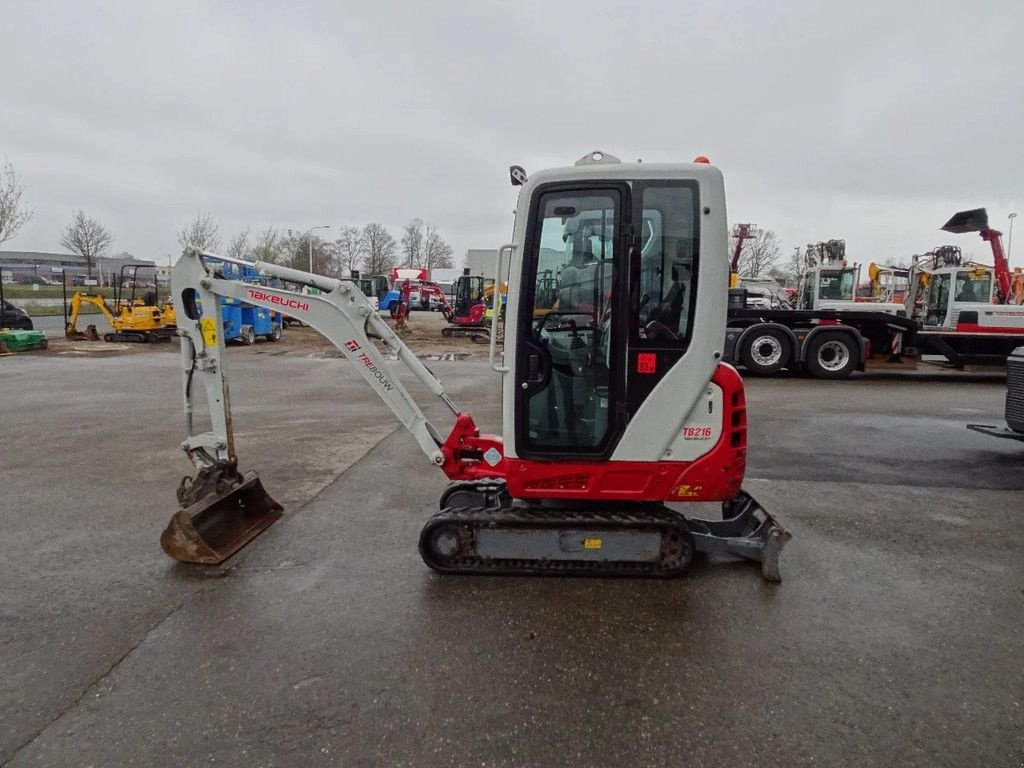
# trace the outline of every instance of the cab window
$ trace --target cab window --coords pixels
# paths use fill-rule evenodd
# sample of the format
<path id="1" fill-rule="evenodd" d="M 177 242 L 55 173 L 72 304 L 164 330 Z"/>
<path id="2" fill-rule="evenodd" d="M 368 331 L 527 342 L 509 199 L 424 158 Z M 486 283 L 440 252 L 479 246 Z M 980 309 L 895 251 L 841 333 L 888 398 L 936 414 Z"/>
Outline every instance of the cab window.
<path id="1" fill-rule="evenodd" d="M 635 337 L 640 342 L 650 340 L 676 347 L 686 347 L 690 337 L 693 312 L 699 239 L 696 225 L 697 191 L 694 184 L 647 182 L 638 185 L 634 195 L 638 197 L 641 221 L 636 231 L 640 232 L 639 274 L 634 280 Z"/>
<path id="2" fill-rule="evenodd" d="M 991 274 L 983 270 L 975 271 L 957 271 L 954 297 L 957 302 L 987 302 L 991 301 L 992 279 Z"/>
<path id="3" fill-rule="evenodd" d="M 844 269 L 836 271 L 821 271 L 819 277 L 819 299 L 825 300 L 854 301 L 854 269 Z"/>

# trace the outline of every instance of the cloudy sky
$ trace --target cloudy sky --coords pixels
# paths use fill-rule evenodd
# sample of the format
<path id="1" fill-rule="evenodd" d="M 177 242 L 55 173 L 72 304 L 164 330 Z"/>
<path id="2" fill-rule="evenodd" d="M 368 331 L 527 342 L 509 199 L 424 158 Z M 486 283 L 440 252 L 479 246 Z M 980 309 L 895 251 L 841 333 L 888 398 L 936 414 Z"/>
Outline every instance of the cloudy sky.
<path id="1" fill-rule="evenodd" d="M 986 253 L 979 239 L 936 231 L 956 209 L 985 205 L 1000 228 L 1010 210 L 1024 210 L 1024 2 L 1020 0 L 844 0 L 573 1 L 290 2 L 110 2 L 5 0 L 0 18 L 0 71 L 4 72 L 0 149 L 21 176 L 35 216 L 7 249 L 56 251 L 59 231 L 77 207 L 102 220 L 116 235 L 115 249 L 154 259 L 176 251 L 175 232 L 200 210 L 217 215 L 225 238 L 244 228 L 384 223 L 395 231 L 412 216 L 436 223 L 460 255 L 469 247 L 493 247 L 509 238 L 515 195 L 506 175 L 511 162 L 530 169 L 567 164 L 596 148 L 629 160 L 670 161 L 706 154 L 725 171 L 731 219 L 775 229 L 787 251 L 806 242 L 843 236 L 855 261 L 897 261 L 951 239 L 980 256 Z M 1013 260 L 1024 264 L 1023 230 Z"/>

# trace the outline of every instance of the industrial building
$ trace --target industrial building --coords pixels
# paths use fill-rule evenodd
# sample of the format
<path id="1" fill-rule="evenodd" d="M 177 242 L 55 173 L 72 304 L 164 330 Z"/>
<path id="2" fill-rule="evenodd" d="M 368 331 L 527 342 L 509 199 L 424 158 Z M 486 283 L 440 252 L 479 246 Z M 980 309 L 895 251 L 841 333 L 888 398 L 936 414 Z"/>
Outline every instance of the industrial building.
<path id="1" fill-rule="evenodd" d="M 84 275 L 87 271 L 85 258 L 76 254 L 28 251 L 0 250 L 0 273 L 4 282 L 16 282 L 23 276 L 34 275 L 58 282 L 62 271 L 70 276 Z M 103 284 L 110 282 L 112 276 L 117 274 L 124 265 L 156 266 L 154 261 L 122 257 L 96 258 L 93 267 L 93 277 Z"/>

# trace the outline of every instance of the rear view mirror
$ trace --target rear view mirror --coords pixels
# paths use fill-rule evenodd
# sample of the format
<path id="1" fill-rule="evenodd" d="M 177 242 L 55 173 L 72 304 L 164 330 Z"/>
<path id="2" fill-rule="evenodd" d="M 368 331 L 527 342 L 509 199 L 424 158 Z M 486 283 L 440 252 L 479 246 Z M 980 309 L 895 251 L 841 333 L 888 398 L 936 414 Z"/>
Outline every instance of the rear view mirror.
<path id="1" fill-rule="evenodd" d="M 527 181 L 527 175 L 525 171 L 521 166 L 514 165 L 509 168 L 510 174 L 510 178 L 512 186 L 519 186 L 524 185 Z"/>

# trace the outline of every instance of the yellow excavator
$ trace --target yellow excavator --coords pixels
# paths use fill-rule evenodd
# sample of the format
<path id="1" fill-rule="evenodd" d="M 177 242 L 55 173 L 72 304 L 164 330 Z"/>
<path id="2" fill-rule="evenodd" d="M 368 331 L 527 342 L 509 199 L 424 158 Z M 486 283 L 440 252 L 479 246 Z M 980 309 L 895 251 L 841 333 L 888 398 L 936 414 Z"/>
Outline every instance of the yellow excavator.
<path id="1" fill-rule="evenodd" d="M 81 291 L 75 293 L 69 300 L 65 297 L 66 317 L 65 335 L 68 340 L 98 340 L 99 336 L 94 325 L 89 325 L 85 332 L 77 330 L 77 323 L 83 305 L 94 305 L 106 319 L 114 331 L 103 334 L 103 340 L 109 342 L 146 342 L 166 340 L 176 335 L 176 319 L 173 304 L 168 300 L 161 303 L 155 288 L 141 295 L 136 295 L 139 282 L 137 275 L 140 265 L 127 265 L 122 268 L 112 304 L 108 304 L 105 296 Z M 130 285 L 131 293 L 126 291 Z"/>
<path id="2" fill-rule="evenodd" d="M 868 273 L 871 291 L 870 300 L 881 302 L 893 302 L 900 303 L 904 301 L 909 287 L 909 267 L 883 265 L 872 263 L 868 267 Z"/>
<path id="3" fill-rule="evenodd" d="M 485 318 L 489 320 L 493 317 L 494 295 L 495 284 L 493 280 L 486 280 L 483 292 L 483 301 L 486 308 L 485 313 Z M 503 317 L 504 304 L 508 289 L 507 283 L 501 283 L 499 291 L 502 297 L 501 304 L 502 309 L 501 313 L 501 317 Z"/>

